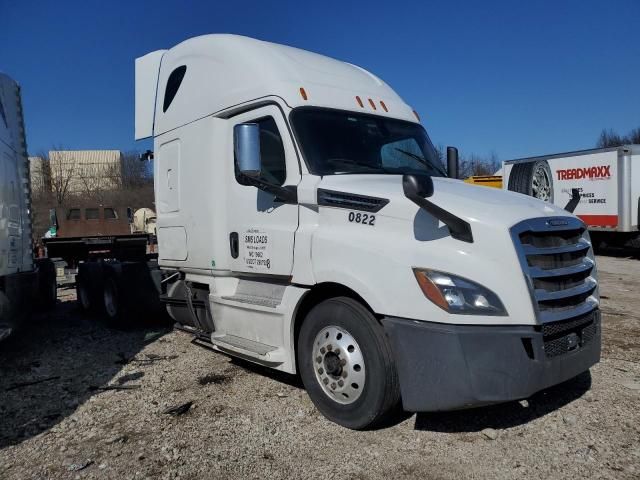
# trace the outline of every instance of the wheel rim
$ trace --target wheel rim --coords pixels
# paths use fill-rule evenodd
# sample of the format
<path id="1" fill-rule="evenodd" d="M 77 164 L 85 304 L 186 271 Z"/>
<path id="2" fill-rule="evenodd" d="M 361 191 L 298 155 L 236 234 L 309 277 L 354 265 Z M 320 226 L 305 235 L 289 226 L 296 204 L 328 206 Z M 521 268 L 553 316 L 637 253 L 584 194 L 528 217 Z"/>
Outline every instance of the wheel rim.
<path id="1" fill-rule="evenodd" d="M 344 329 L 334 326 L 328 326 L 321 330 L 316 336 L 314 341 L 312 362 L 317 381 L 326 395 L 340 404 L 350 404 L 356 401 L 361 395 L 365 385 L 365 364 L 361 349 L 353 336 Z"/>
<path id="2" fill-rule="evenodd" d="M 549 201 L 551 197 L 551 183 L 548 172 L 544 166 L 545 165 L 538 165 L 535 170 L 532 180 L 532 193 L 534 197 L 545 201 Z"/>
<path id="3" fill-rule="evenodd" d="M 83 309 L 88 310 L 90 308 L 90 304 L 89 297 L 86 287 L 81 284 L 78 293 L 79 298 L 81 305 Z"/>
<path id="4" fill-rule="evenodd" d="M 117 294 L 113 285 L 113 281 L 109 281 L 105 286 L 104 293 L 104 300 L 105 310 L 107 314 L 111 317 L 115 317 L 117 314 Z"/>

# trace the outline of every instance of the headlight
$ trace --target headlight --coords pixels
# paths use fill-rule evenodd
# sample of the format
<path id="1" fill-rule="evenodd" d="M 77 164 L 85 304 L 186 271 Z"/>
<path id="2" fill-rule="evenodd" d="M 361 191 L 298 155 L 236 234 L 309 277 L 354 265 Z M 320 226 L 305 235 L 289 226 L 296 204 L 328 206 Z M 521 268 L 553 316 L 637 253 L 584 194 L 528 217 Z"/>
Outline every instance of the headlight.
<path id="1" fill-rule="evenodd" d="M 507 315 L 506 310 L 497 295 L 483 286 L 464 278 L 447 273 L 433 270 L 413 268 L 418 283 L 425 296 L 436 305 L 449 313 L 503 316 Z"/>

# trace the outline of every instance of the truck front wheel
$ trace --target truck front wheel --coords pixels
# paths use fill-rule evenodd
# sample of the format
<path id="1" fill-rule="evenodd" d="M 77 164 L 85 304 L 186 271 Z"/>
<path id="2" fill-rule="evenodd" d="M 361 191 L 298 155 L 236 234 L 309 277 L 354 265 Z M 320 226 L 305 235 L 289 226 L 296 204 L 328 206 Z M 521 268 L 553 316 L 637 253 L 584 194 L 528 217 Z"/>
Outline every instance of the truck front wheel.
<path id="1" fill-rule="evenodd" d="M 373 315 L 360 303 L 348 297 L 337 297 L 323 301 L 311 310 L 302 324 L 297 344 L 298 364 L 303 383 L 311 399 L 320 412 L 331 421 L 352 429 L 364 429 L 371 428 L 385 421 L 397 408 L 400 402 L 399 381 L 391 349 L 383 328 Z"/>

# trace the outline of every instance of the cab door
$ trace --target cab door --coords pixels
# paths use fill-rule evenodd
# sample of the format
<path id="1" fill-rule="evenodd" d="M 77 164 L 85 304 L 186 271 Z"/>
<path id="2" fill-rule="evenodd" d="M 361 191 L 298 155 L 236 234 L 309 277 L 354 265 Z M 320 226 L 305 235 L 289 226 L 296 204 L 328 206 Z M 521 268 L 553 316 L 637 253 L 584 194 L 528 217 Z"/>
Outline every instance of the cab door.
<path id="1" fill-rule="evenodd" d="M 268 275 L 290 276 L 293 268 L 293 258 L 294 238 L 298 225 L 298 205 L 283 203 L 273 195 L 248 184 L 239 173 L 233 149 L 233 138 L 229 140 L 231 161 L 234 167 L 228 170 L 229 191 L 228 218 L 229 244 L 232 271 Z M 300 181 L 300 169 L 297 156 L 282 111 L 275 106 L 266 106 L 232 117 L 229 135 L 233 136 L 233 128 L 236 124 L 247 123 L 255 123 L 259 125 L 262 168 L 261 179 L 270 183 L 282 186 L 296 186 Z"/>

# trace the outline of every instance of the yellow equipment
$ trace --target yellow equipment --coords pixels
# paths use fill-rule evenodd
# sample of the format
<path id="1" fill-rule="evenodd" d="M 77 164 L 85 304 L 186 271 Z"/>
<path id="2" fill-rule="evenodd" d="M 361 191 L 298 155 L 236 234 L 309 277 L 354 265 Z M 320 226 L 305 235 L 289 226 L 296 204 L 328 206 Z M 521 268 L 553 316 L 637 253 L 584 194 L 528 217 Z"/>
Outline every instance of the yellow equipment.
<path id="1" fill-rule="evenodd" d="M 502 176 L 498 175 L 484 175 L 482 176 L 471 176 L 463 181 L 471 184 L 502 189 Z"/>

